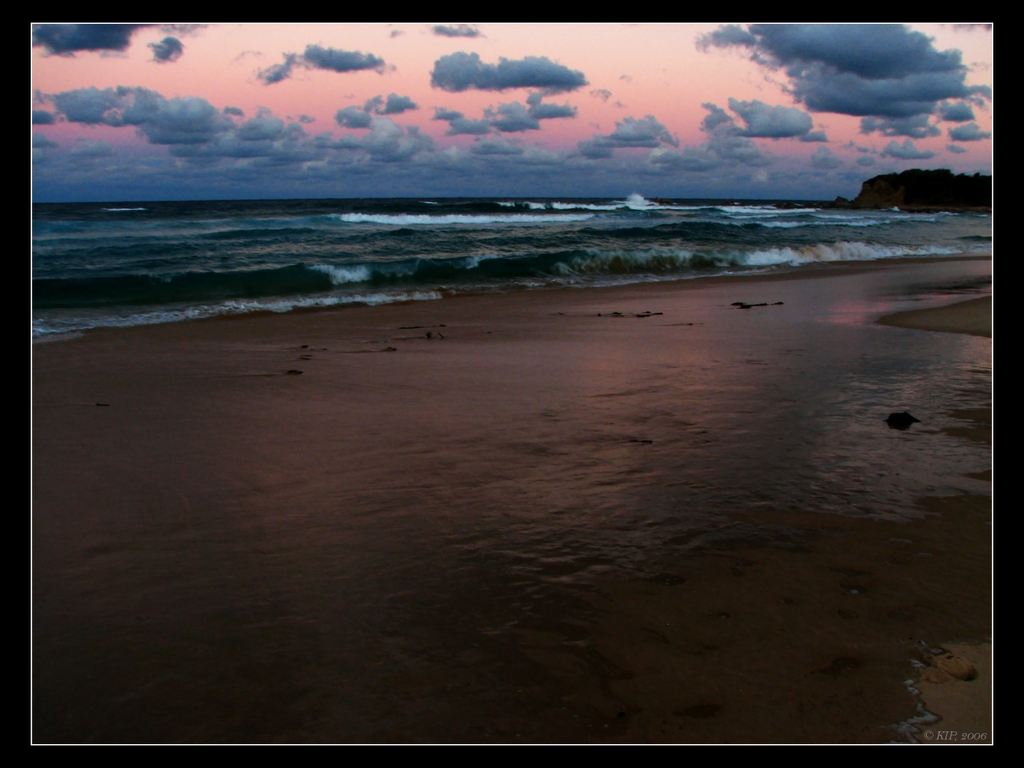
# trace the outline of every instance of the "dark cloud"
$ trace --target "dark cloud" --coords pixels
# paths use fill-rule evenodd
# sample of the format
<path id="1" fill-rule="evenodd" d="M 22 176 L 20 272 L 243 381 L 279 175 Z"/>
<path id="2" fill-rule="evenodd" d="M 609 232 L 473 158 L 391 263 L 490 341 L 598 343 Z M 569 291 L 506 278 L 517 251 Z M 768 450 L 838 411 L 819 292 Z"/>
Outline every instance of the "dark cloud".
<path id="1" fill-rule="evenodd" d="M 875 159 L 869 155 L 865 156 L 861 156 L 856 159 L 856 164 L 865 167 L 869 167 L 875 165 L 876 163 Z"/>
<path id="2" fill-rule="evenodd" d="M 830 170 L 841 167 L 843 165 L 842 161 L 831 152 L 828 147 L 822 146 L 817 149 L 811 156 L 811 165 L 815 168 L 821 170 Z"/>
<path id="3" fill-rule="evenodd" d="M 707 51 L 709 47 L 720 47 L 741 46 L 752 47 L 757 45 L 758 41 L 756 37 L 748 31 L 736 25 L 722 25 L 718 29 L 697 38 L 697 46 L 699 50 Z"/>
<path id="4" fill-rule="evenodd" d="M 950 122 L 966 122 L 974 120 L 975 116 L 972 108 L 967 102 L 944 102 L 939 105 L 939 115 L 942 120 Z"/>
<path id="5" fill-rule="evenodd" d="M 176 61 L 183 53 L 183 45 L 176 37 L 168 36 L 158 43 L 149 43 L 148 46 L 153 52 L 153 60 L 161 63 Z"/>
<path id="6" fill-rule="evenodd" d="M 991 138 L 992 134 L 989 132 L 983 132 L 976 123 L 968 123 L 948 130 L 949 137 L 955 141 L 976 141 Z"/>
<path id="7" fill-rule="evenodd" d="M 150 25 L 128 24 L 41 24 L 32 26 L 33 47 L 42 46 L 47 53 L 68 56 L 73 56 L 76 51 L 125 51 L 130 45 L 132 35 L 139 29 Z"/>
<path id="8" fill-rule="evenodd" d="M 519 155 L 523 154 L 524 150 L 519 144 L 501 138 L 477 141 L 473 143 L 470 147 L 471 152 L 478 155 L 497 155 L 506 156 Z"/>
<path id="9" fill-rule="evenodd" d="M 304 114 L 299 114 L 298 121 L 303 124 L 310 124 L 315 122 L 316 118 L 312 116 Z"/>
<path id="10" fill-rule="evenodd" d="M 904 160 L 917 159 L 927 159 L 933 157 L 935 153 L 928 150 L 918 150 L 911 139 L 906 139 L 902 145 L 898 144 L 896 141 L 891 141 L 880 154 L 881 156 Z"/>
<path id="11" fill-rule="evenodd" d="M 58 147 L 57 143 L 50 140 L 43 134 L 35 131 L 32 138 L 32 148 L 49 148 Z"/>
<path id="12" fill-rule="evenodd" d="M 448 37 L 454 37 L 475 38 L 483 35 L 478 29 L 465 24 L 459 24 L 457 25 L 435 25 L 432 29 L 434 35 Z"/>
<path id="13" fill-rule="evenodd" d="M 810 132 L 800 137 L 800 142 L 827 142 L 829 141 L 825 132 L 821 130 L 818 131 Z"/>
<path id="14" fill-rule="evenodd" d="M 199 30 L 204 29 L 209 26 L 206 24 L 160 24 L 159 29 L 164 32 L 175 35 L 186 36 L 192 36 L 198 33 Z"/>
<path id="15" fill-rule="evenodd" d="M 542 92 L 532 92 L 527 98 L 527 102 L 530 106 L 529 113 L 532 117 L 538 120 L 546 119 L 565 118 L 575 118 L 577 114 L 577 109 L 569 104 L 559 105 L 543 103 L 542 100 L 545 94 Z"/>
<path id="16" fill-rule="evenodd" d="M 560 118 L 575 118 L 577 115 L 577 108 L 568 104 L 561 105 L 546 103 L 540 103 L 530 107 L 530 115 L 538 120 Z"/>
<path id="17" fill-rule="evenodd" d="M 641 119 L 627 117 L 621 122 L 616 122 L 616 129 L 609 135 L 595 134 L 591 139 L 578 142 L 576 154 L 589 159 L 606 159 L 612 157 L 614 149 L 638 147 L 659 148 L 663 144 L 678 146 L 678 140 L 670 134 L 666 128 L 650 114 Z"/>
<path id="18" fill-rule="evenodd" d="M 343 127 L 355 129 L 361 129 L 370 128 L 372 120 L 371 114 L 355 106 L 351 106 L 337 111 L 335 118 L 338 124 Z"/>
<path id="19" fill-rule="evenodd" d="M 962 154 L 967 152 L 967 149 L 957 145 L 951 144 L 946 147 L 948 152 L 956 154 Z"/>
<path id="20" fill-rule="evenodd" d="M 195 97 L 166 99 L 159 93 L 143 88 L 120 87 L 101 90 L 94 87 L 55 94 L 51 98 L 58 112 L 63 114 L 68 121 L 91 125 L 133 126 L 153 144 L 189 144 L 207 142 L 217 134 L 234 128 L 232 121 L 203 98 Z"/>
<path id="21" fill-rule="evenodd" d="M 739 101 L 730 97 L 729 108 L 743 119 L 747 126 L 739 135 L 750 137 L 773 138 L 773 139 L 802 136 L 807 135 L 813 126 L 813 121 L 810 115 L 800 109 L 781 106 L 771 106 L 758 100 L 750 101 Z"/>
<path id="22" fill-rule="evenodd" d="M 459 92 L 471 89 L 498 91 L 514 88 L 539 88 L 551 93 L 571 91 L 588 84 L 582 72 L 572 70 L 545 57 L 529 57 L 519 60 L 500 59 L 497 65 L 483 63 L 477 53 L 457 52 L 437 59 L 431 74 L 431 86 L 450 92 Z"/>
<path id="23" fill-rule="evenodd" d="M 80 159 L 93 159 L 103 157 L 110 157 L 114 154 L 112 146 L 108 142 L 102 141 L 95 141 L 83 139 L 79 139 L 77 144 L 71 151 L 72 157 Z"/>
<path id="24" fill-rule="evenodd" d="M 272 65 L 266 68 L 257 71 L 257 77 L 267 85 L 274 84 L 291 77 L 292 70 L 301 63 L 298 54 L 292 53 L 284 54 L 284 61 L 279 64 Z"/>
<path id="25" fill-rule="evenodd" d="M 449 120 L 449 129 L 445 135 L 484 135 L 492 132 L 492 126 L 490 121 L 486 119 L 476 120 L 466 118 L 461 116 Z"/>
<path id="26" fill-rule="evenodd" d="M 702 172 L 726 166 L 744 165 L 751 167 L 761 167 L 770 163 L 771 159 L 761 152 L 756 143 L 746 136 L 728 113 L 713 103 L 705 103 L 701 105 L 708 111 L 699 128 L 708 135 L 708 140 L 695 147 L 689 145 L 678 151 L 661 148 L 653 150 L 649 157 L 649 162 L 655 165 L 692 172 Z"/>
<path id="27" fill-rule="evenodd" d="M 47 125 L 55 123 L 55 117 L 51 112 L 44 110 L 32 110 L 32 125 Z"/>
<path id="28" fill-rule="evenodd" d="M 416 110 L 420 107 L 409 97 L 405 96 L 400 96 L 394 93 L 388 95 L 383 111 L 376 113 L 381 115 L 400 114 L 412 110 Z"/>
<path id="29" fill-rule="evenodd" d="M 239 108 L 231 106 L 228 106 L 223 109 L 223 113 L 226 115 L 232 115 L 240 117 L 244 117 L 244 111 Z"/>
<path id="30" fill-rule="evenodd" d="M 382 74 L 386 66 L 384 60 L 372 54 L 359 52 L 354 52 L 322 47 L 318 45 L 308 45 L 303 56 L 303 60 L 307 66 L 338 72 L 349 72 L 365 70 L 372 70 Z"/>
<path id="31" fill-rule="evenodd" d="M 929 114 L 920 114 L 911 117 L 901 118 L 888 118 L 864 117 L 861 121 L 860 133 L 867 135 L 879 131 L 882 135 L 891 137 L 904 136 L 919 139 L 940 135 L 941 131 L 935 126 L 929 122 Z"/>
<path id="32" fill-rule="evenodd" d="M 420 133 L 417 127 L 411 126 L 404 129 L 386 117 L 377 117 L 372 119 L 370 134 L 356 144 L 351 143 L 346 148 L 363 150 L 375 161 L 389 163 L 408 162 L 421 153 L 432 153 L 434 149 L 432 137 Z"/>
<path id="33" fill-rule="evenodd" d="M 671 135 L 666 128 L 650 114 L 641 119 L 626 117 L 622 123 L 616 122 L 616 130 L 606 138 L 618 147 L 654 147 L 663 142 L 678 147 L 678 140 Z"/>
<path id="34" fill-rule="evenodd" d="M 536 130 L 540 128 L 539 122 L 524 105 L 518 102 L 499 105 L 496 111 L 489 108 L 485 111 L 485 117 L 494 128 L 504 133 L 522 132 L 528 130 Z"/>
<path id="35" fill-rule="evenodd" d="M 263 113 L 239 125 L 235 135 L 242 141 L 254 141 L 273 140 L 279 137 L 284 129 L 284 121 L 265 113 Z"/>
<path id="36" fill-rule="evenodd" d="M 435 108 L 435 113 L 432 119 L 435 120 L 442 120 L 446 121 L 455 120 L 463 117 L 463 113 L 445 108 Z"/>
<path id="37" fill-rule="evenodd" d="M 123 125 L 119 111 L 124 105 L 126 99 L 111 87 L 102 90 L 92 87 L 59 93 L 52 96 L 52 100 L 57 112 L 63 114 L 68 121 L 90 125 L 104 124 L 114 126 Z"/>
<path id="38" fill-rule="evenodd" d="M 166 99 L 158 93 L 141 88 L 123 90 L 129 91 L 132 103 L 121 112 L 125 124 L 134 126 L 153 144 L 200 144 L 210 140 L 220 133 L 234 129 L 234 123 L 204 99 L 192 96 L 179 98 Z"/>
<path id="39" fill-rule="evenodd" d="M 303 55 L 292 53 L 284 54 L 284 62 L 257 71 L 257 77 L 267 85 L 277 83 L 292 76 L 293 70 L 297 67 L 328 70 L 340 73 L 367 70 L 372 70 L 382 74 L 387 67 L 384 60 L 372 54 L 327 48 L 316 45 L 308 45 Z"/>
<path id="40" fill-rule="evenodd" d="M 990 89 L 984 86 L 966 86 L 966 70 L 958 50 L 936 50 L 930 38 L 903 25 L 894 25 L 758 24 L 744 30 L 738 27 L 722 27 L 698 40 L 698 48 L 739 46 L 750 50 L 752 60 L 773 69 L 782 69 L 789 79 L 788 92 L 812 111 L 887 118 L 905 118 L 934 112 L 939 101 L 946 99 L 977 97 L 990 98 Z"/>

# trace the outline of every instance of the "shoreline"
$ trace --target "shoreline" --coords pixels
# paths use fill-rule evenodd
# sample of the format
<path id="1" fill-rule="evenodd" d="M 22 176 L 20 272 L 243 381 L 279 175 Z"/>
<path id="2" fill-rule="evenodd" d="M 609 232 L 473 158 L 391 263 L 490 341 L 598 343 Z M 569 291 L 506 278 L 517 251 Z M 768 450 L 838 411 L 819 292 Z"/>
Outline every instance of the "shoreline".
<path id="1" fill-rule="evenodd" d="M 174 326 L 182 324 L 230 322 L 262 317 L 301 316 L 427 304 L 475 299 L 501 300 L 504 296 L 531 295 L 546 295 L 579 292 L 613 296 L 617 291 L 626 293 L 649 291 L 653 293 L 698 290 L 717 285 L 742 285 L 751 283 L 824 278 L 841 274 L 852 275 L 917 264 L 947 263 L 961 261 L 991 261 L 991 253 L 974 254 L 964 253 L 946 256 L 903 257 L 865 261 L 841 261 L 771 267 L 748 274 L 711 275 L 668 280 L 648 281 L 599 286 L 562 286 L 460 293 L 429 301 L 406 300 L 377 304 L 352 303 L 327 306 L 296 307 L 284 312 L 275 312 L 269 309 L 247 312 L 216 314 L 202 318 L 136 325 L 104 326 L 33 336 L 32 344 L 74 340 L 98 332 L 112 332 L 150 327 Z"/>
<path id="2" fill-rule="evenodd" d="M 755 275 L 571 290 L 456 296 L 451 300 L 224 316 L 193 322 L 92 330 L 64 344 L 33 344 L 34 736 L 44 742 L 81 741 L 879 743 L 902 738 L 896 726 L 916 716 L 916 699 L 904 687 L 925 642 L 984 643 L 991 639 L 991 421 L 984 341 L 966 336 L 919 335 L 877 328 L 875 314 L 913 289 L 985 276 L 985 256 L 821 265 Z M 879 378 L 908 357 L 959 361 L 964 374 L 909 405 L 924 423 L 904 434 L 887 428 L 878 402 L 846 412 L 830 394 L 862 380 L 890 388 L 884 407 L 902 411 L 898 386 Z M 949 480 L 905 481 L 888 475 L 930 455 L 956 457 Z M 798 468 L 864 433 L 872 454 L 831 457 L 821 473 Z M 943 699 L 934 705 L 953 728 L 961 706 Z M 840 468 L 853 483 L 816 493 Z M 736 300 L 772 303 L 746 311 L 730 305 Z M 863 495 L 888 483 L 892 495 Z"/>

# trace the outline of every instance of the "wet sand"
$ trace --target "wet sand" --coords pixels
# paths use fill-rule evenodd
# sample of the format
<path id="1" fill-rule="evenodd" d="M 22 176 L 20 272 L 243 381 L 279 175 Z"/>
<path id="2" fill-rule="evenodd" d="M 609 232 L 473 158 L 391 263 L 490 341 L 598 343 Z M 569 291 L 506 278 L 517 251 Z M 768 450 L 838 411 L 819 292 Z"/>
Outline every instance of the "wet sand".
<path id="1" fill-rule="evenodd" d="M 982 338 L 880 327 L 874 322 L 923 290 L 989 274 L 990 261 L 949 260 L 829 267 L 763 276 L 589 290 L 546 291 L 98 331 L 33 348 L 33 737 L 36 742 L 560 742 L 805 743 L 924 741 L 921 709 L 970 728 L 984 720 L 986 673 L 969 682 L 916 683 L 937 646 L 965 654 L 991 640 L 990 342 Z M 923 420 L 905 433 L 885 427 L 886 413 L 909 409 Z"/>
<path id="2" fill-rule="evenodd" d="M 885 316 L 879 319 L 879 323 L 898 327 L 934 331 L 971 334 L 991 338 L 991 317 L 992 311 L 991 296 L 953 303 L 942 307 L 900 312 Z"/>

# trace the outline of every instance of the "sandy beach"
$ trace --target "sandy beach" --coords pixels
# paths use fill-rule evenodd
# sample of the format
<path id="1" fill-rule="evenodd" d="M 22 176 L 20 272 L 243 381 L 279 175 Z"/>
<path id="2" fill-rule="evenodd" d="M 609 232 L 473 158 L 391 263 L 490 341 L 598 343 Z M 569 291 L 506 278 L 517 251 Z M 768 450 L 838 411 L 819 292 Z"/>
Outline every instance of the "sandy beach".
<path id="1" fill-rule="evenodd" d="M 967 257 L 826 265 L 754 275 L 588 289 L 537 290 L 370 307 L 272 313 L 87 332 L 33 348 L 33 739 L 38 743 L 99 742 L 812 743 L 926 741 L 925 729 L 991 734 L 991 364 L 991 259 Z M 974 665 L 967 681 L 933 671 L 945 651 Z M 920 420 L 906 430 L 890 429 L 884 418 L 906 410 Z"/>

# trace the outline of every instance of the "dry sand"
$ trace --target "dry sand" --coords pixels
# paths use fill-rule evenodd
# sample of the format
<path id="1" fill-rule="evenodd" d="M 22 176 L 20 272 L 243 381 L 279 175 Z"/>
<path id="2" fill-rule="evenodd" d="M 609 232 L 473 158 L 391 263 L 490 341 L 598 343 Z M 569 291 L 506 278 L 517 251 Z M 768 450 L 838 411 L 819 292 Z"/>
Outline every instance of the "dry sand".
<path id="1" fill-rule="evenodd" d="M 641 396 L 653 414 L 667 405 L 650 371 L 688 333 L 751 316 L 728 307 L 730 296 L 755 301 L 768 285 L 845 274 L 825 268 L 766 278 L 478 297 L 386 307 L 268 315 L 96 332 L 34 349 L 34 740 L 39 741 L 347 741 L 888 742 L 932 728 L 990 729 L 988 648 L 991 632 L 991 501 L 985 493 L 918 499 L 922 519 L 892 523 L 767 506 L 739 511 L 736 524 L 791 530 L 804 543 L 784 549 L 741 541 L 665 554 L 659 574 L 648 578 L 593 577 L 576 630 L 566 630 L 567 607 L 551 603 L 552 620 L 507 627 L 480 590 L 511 591 L 508 580 L 487 570 L 486 524 L 477 532 L 456 514 L 508 506 L 526 537 L 531 513 L 605 502 L 618 482 L 628 495 L 652 477 L 655 458 L 639 458 L 651 431 L 622 404 Z M 976 680 L 908 685 L 922 673 L 909 663 L 945 641 L 979 668 Z M 990 412 L 980 383 L 971 408 L 949 414 L 948 436 L 991 447 Z M 919 312 L 937 329 L 979 333 L 976 317 L 959 306 Z M 584 443 L 567 425 L 562 397 L 586 404 L 578 417 L 617 436 Z M 398 616 L 440 617 L 437 630 L 388 623 Z M 701 316 L 689 303 L 696 296 L 716 296 L 721 313 Z M 470 561 L 455 552 L 481 551 L 481 566 L 459 582 Z M 920 701 L 943 721 L 914 723 Z M 402 600 L 436 594 L 436 602 L 410 607 Z M 990 482 L 990 470 L 975 465 L 968 476 Z M 647 384 L 624 375 L 646 364 Z M 897 268 L 887 265 L 846 270 L 846 274 Z"/>

